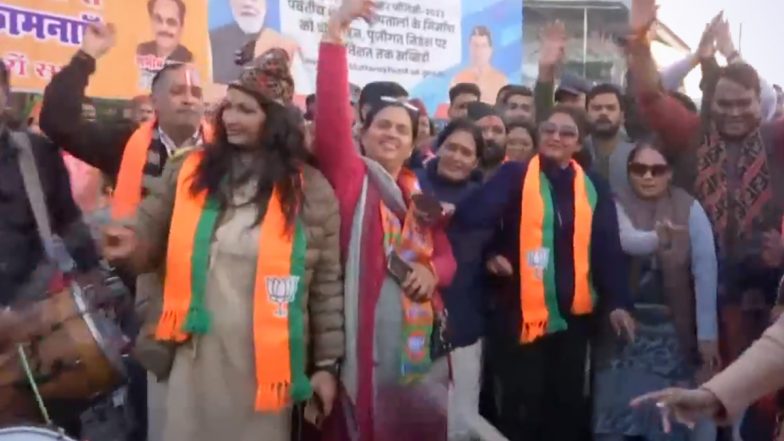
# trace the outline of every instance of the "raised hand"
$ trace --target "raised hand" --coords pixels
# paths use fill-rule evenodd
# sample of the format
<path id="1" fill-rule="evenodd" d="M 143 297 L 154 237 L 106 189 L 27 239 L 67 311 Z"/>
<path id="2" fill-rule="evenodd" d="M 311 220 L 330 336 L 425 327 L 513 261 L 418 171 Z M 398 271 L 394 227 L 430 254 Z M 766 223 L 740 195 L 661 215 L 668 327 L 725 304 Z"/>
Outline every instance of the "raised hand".
<path id="1" fill-rule="evenodd" d="M 540 66 L 552 67 L 557 65 L 562 62 L 565 54 L 565 50 L 567 39 L 566 29 L 564 23 L 558 20 L 548 24 L 540 31 L 540 55 L 539 62 Z"/>
<path id="2" fill-rule="evenodd" d="M 362 18 L 367 22 L 371 22 L 376 12 L 378 2 L 375 0 L 343 0 L 335 16 L 339 21 L 341 25 L 346 26 L 350 25 L 355 19 Z"/>
<path id="3" fill-rule="evenodd" d="M 722 18 L 716 22 L 715 27 L 716 42 L 718 51 L 726 58 L 730 57 L 736 50 L 732 39 L 732 35 L 729 22 L 725 19 Z"/>
<path id="4" fill-rule="evenodd" d="M 116 39 L 116 30 L 113 24 L 109 23 L 94 23 L 89 25 L 85 28 L 82 43 L 81 50 L 95 59 L 99 59 L 115 45 Z"/>
<path id="5" fill-rule="evenodd" d="M 707 59 L 712 58 L 715 54 L 716 50 L 715 35 L 715 27 L 713 21 L 712 23 L 707 24 L 701 38 L 697 51 L 697 55 L 699 59 Z"/>
<path id="6" fill-rule="evenodd" d="M 632 32 L 639 35 L 647 32 L 656 20 L 658 7 L 656 4 L 656 0 L 632 0 L 632 5 L 629 25 Z"/>

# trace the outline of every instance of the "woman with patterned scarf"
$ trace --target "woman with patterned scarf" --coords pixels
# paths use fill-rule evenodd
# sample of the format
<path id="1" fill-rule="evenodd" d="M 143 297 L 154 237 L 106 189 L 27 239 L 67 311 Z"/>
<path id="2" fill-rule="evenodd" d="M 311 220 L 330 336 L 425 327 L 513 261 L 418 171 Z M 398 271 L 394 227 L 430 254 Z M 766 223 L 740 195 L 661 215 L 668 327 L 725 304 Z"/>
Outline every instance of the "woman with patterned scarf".
<path id="1" fill-rule="evenodd" d="M 341 243 L 346 271 L 345 284 L 346 356 L 341 366 L 342 385 L 345 389 L 340 410 L 324 427 L 325 439 L 340 441 L 354 438 L 361 441 L 446 440 L 447 370 L 445 359 L 436 360 L 430 350 L 435 318 L 440 308 L 435 288 L 448 286 L 456 268 L 443 227 L 415 213 L 413 201 L 420 192 L 417 176 L 404 166 L 414 148 L 418 123 L 417 108 L 390 97 L 380 97 L 363 122 L 360 139 L 366 157 L 361 157 L 353 145 L 351 128 L 352 110 L 349 97 L 347 51 L 341 37 L 355 19 L 372 17 L 376 2 L 369 0 L 345 0 L 330 20 L 320 48 L 318 65 L 315 155 L 320 167 L 338 194 L 342 224 Z"/>
<path id="2" fill-rule="evenodd" d="M 630 306 L 627 264 L 621 248 L 615 207 L 608 183 L 579 164 L 573 157 L 582 147 L 581 141 L 585 132 L 582 111 L 559 105 L 539 127 L 540 144 L 538 153 L 527 163 L 510 162 L 503 165 L 482 188 L 459 203 L 452 222 L 470 228 L 497 228 L 496 244 L 490 251 L 494 257 L 487 268 L 500 278 L 495 296 L 495 314 L 489 320 L 493 325 L 494 360 L 500 395 L 500 430 L 510 440 L 544 440 L 577 441 L 588 437 L 589 429 L 587 361 L 589 340 L 599 317 L 607 310 L 617 338 L 634 339 L 635 323 L 627 311 Z"/>
<path id="3" fill-rule="evenodd" d="M 154 337 L 162 348 L 172 348 L 163 439 L 170 441 L 259 440 L 290 441 L 292 405 L 314 398 L 328 412 L 336 391 L 335 365 L 344 352 L 338 204 L 333 191 L 326 179 L 316 170 L 303 164 L 306 157 L 303 133 L 285 105 L 290 99 L 293 85 L 285 62 L 269 60 L 244 72 L 230 87 L 215 120 L 215 142 L 170 159 L 159 186 L 141 203 L 131 227 L 113 226 L 106 230 L 105 256 L 140 271 L 161 267 L 165 271 L 162 307 L 146 321 L 155 323 Z M 151 360 L 152 364 L 165 365 L 165 360 Z M 154 351 L 140 351 L 141 357 Z"/>

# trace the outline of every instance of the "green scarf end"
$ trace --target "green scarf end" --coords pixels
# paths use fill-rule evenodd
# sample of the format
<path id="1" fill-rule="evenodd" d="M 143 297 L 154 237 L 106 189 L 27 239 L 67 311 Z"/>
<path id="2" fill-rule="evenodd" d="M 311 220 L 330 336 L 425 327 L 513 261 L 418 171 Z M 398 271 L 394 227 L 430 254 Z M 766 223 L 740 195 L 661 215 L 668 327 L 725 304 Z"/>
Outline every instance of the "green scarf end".
<path id="1" fill-rule="evenodd" d="M 188 313 L 183 330 L 188 333 L 202 335 L 207 334 L 211 327 L 211 321 L 209 312 L 205 309 L 199 308 L 191 308 Z"/>
<path id="2" fill-rule="evenodd" d="M 295 378 L 293 383 L 291 386 L 291 398 L 294 403 L 298 403 L 306 401 L 312 397 L 313 393 L 313 389 L 310 383 L 307 378 L 304 374 Z"/>

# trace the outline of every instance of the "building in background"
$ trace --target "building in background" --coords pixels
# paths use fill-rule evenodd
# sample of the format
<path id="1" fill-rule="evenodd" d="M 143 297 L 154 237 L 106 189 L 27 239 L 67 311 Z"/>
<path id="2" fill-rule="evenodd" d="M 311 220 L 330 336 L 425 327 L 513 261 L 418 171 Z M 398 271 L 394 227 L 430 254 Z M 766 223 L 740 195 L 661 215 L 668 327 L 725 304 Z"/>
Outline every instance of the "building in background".
<path id="1" fill-rule="evenodd" d="M 524 84 L 533 85 L 538 74 L 539 44 L 539 31 L 547 23 L 557 19 L 565 23 L 568 34 L 565 69 L 594 82 L 608 82 L 623 84 L 627 67 L 623 54 L 618 45 L 618 37 L 626 34 L 631 4 L 631 0 L 523 0 L 523 56 L 522 79 Z M 690 52 L 689 46 L 666 25 L 660 24 L 656 26 L 656 37 L 652 47 L 654 58 L 661 68 L 667 66 L 686 57 Z M 695 83 L 692 77 L 686 80 L 686 93 L 693 97 L 699 96 L 698 75 Z"/>

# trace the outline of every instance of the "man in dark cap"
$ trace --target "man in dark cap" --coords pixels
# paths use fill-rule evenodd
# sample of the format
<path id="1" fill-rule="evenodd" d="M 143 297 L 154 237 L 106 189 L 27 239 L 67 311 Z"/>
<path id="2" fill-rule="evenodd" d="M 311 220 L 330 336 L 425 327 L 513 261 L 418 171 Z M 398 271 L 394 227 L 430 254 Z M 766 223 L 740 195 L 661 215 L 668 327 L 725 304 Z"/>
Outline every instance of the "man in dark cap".
<path id="1" fill-rule="evenodd" d="M 581 109 L 585 109 L 585 101 L 586 95 L 592 88 L 590 82 L 583 78 L 565 71 L 561 76 L 559 87 L 555 90 L 555 103 L 570 106 Z"/>
<path id="2" fill-rule="evenodd" d="M 468 105 L 467 113 L 468 119 L 472 120 L 480 127 L 485 144 L 479 168 L 483 172 L 485 180 L 489 179 L 504 161 L 506 153 L 506 127 L 501 113 L 494 107 L 482 102 L 473 102 Z"/>

